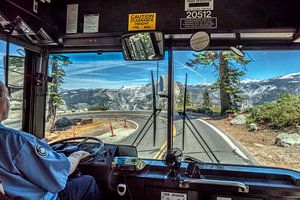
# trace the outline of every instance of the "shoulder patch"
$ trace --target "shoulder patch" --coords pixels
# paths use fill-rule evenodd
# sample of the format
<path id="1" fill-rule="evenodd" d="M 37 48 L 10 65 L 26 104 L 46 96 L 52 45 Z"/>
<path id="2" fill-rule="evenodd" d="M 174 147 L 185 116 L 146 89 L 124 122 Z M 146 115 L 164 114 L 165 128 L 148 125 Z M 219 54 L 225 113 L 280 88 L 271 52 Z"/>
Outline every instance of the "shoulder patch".
<path id="1" fill-rule="evenodd" d="M 46 157 L 48 154 L 48 152 L 45 148 L 38 144 L 36 144 L 35 149 L 36 154 L 41 157 Z"/>

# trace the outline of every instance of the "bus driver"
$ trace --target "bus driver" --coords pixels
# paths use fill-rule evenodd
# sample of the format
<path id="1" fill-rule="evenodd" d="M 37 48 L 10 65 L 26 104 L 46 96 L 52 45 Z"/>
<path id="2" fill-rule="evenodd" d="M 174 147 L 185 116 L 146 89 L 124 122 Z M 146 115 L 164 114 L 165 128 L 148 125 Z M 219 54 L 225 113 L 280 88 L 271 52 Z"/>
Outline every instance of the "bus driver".
<path id="1" fill-rule="evenodd" d="M 78 178 L 68 179 L 68 176 L 74 172 L 80 160 L 88 156 L 90 153 L 83 151 L 78 151 L 73 153 L 67 157 L 63 154 L 54 152 L 49 145 L 30 134 L 21 131 L 8 128 L 0 124 L 0 179 L 4 187 L 5 194 L 11 197 L 20 197 L 26 200 L 36 200 L 40 199 L 47 200 L 98 200 L 102 199 L 99 189 L 93 177 L 89 176 L 82 176 Z M 0 80 L 0 122 L 8 118 L 10 104 L 9 102 L 8 91 L 4 84 Z"/>

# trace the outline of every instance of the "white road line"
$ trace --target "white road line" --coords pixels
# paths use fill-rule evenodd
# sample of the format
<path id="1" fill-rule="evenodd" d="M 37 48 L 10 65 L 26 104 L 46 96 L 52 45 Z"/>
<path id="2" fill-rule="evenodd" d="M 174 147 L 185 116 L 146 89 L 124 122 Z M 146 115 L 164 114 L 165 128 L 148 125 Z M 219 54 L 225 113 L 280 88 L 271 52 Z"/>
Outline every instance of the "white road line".
<path id="1" fill-rule="evenodd" d="M 209 123 L 201 119 L 196 119 L 198 120 L 205 124 L 211 128 L 218 134 L 219 134 L 221 138 L 222 137 L 224 141 L 228 143 L 229 146 L 238 154 L 242 157 L 248 160 L 250 159 L 231 141 L 231 139 L 218 129 Z"/>
<path id="2" fill-rule="evenodd" d="M 135 124 L 136 126 L 135 132 L 137 129 L 138 131 L 139 125 L 137 123 L 131 120 L 126 119 L 128 120 L 126 121 L 129 121 Z"/>

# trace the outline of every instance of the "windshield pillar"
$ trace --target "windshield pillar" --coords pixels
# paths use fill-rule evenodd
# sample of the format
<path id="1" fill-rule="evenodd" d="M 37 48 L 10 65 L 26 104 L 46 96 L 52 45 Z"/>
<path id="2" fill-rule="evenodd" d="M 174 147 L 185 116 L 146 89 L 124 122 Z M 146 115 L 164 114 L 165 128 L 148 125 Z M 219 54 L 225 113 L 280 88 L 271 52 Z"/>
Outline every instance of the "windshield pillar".
<path id="1" fill-rule="evenodd" d="M 167 149 L 169 150 L 173 148 L 173 119 L 174 101 L 174 89 L 173 91 L 174 85 L 174 75 L 173 56 L 173 49 L 172 38 L 169 44 L 170 44 L 168 50 L 168 108 L 167 110 L 168 114 L 167 133 Z"/>

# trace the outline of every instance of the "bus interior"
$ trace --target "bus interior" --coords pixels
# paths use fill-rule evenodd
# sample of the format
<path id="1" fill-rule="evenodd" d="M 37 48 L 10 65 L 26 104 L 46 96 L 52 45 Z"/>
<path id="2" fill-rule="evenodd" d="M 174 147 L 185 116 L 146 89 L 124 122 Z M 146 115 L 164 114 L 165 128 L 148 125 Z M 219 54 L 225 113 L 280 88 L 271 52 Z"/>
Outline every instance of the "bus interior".
<path id="1" fill-rule="evenodd" d="M 11 102 L 10 116 L 3 124 L 29 133 L 48 142 L 53 150 L 68 155 L 77 150 L 89 151 L 92 155 L 81 162 L 73 176 L 90 175 L 94 177 L 105 199 L 218 200 L 251 200 L 300 199 L 300 139 L 300 3 L 296 0 L 176 0 L 151 0 L 0 0 L 0 78 L 9 89 Z M 6 191 L 4 183 L 4 191 L 0 192 L 0 200 Z M 296 139 L 291 142 L 287 136 Z"/>

